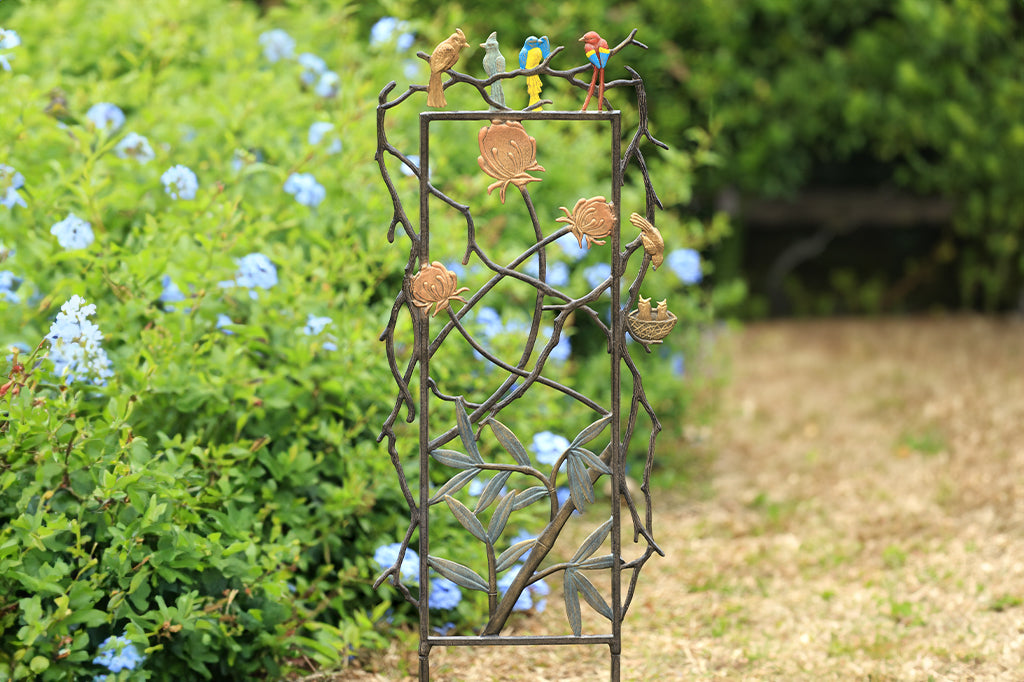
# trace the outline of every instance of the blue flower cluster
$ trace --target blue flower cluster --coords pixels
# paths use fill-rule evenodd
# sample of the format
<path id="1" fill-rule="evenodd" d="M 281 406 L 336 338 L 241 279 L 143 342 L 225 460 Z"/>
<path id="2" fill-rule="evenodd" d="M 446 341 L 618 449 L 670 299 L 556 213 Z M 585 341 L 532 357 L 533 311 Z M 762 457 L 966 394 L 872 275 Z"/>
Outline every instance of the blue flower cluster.
<path id="1" fill-rule="evenodd" d="M 403 52 L 411 48 L 415 39 L 414 34 L 409 31 L 407 23 L 389 15 L 380 19 L 371 27 L 370 46 L 380 46 L 394 42 L 397 50 Z"/>
<path id="2" fill-rule="evenodd" d="M 457 584 L 443 577 L 435 577 L 430 582 L 429 609 L 444 610 L 455 608 L 462 600 L 462 593 Z M 415 584 L 419 583 L 420 560 L 419 556 L 412 548 L 406 548 L 400 571 L 400 575 L 403 581 Z M 395 564 L 398 559 L 401 548 L 401 543 L 392 543 L 378 547 L 374 554 L 374 560 L 382 570 L 388 569 Z"/>
<path id="3" fill-rule="evenodd" d="M 101 345 L 104 336 L 98 327 L 89 319 L 96 311 L 96 304 L 86 304 L 84 299 L 74 294 L 61 308 L 46 337 L 50 344 L 49 357 L 53 364 L 55 373 L 65 378 L 68 383 L 76 381 L 88 381 L 96 385 L 105 385 L 107 378 L 113 376 L 110 361 Z"/>
<path id="4" fill-rule="evenodd" d="M 569 448 L 570 442 L 564 437 L 553 433 L 549 431 L 543 431 L 534 435 L 533 439 L 529 447 L 531 451 L 535 453 L 538 462 L 548 465 L 553 465 L 562 454 Z"/>
<path id="5" fill-rule="evenodd" d="M 292 173 L 287 179 L 284 184 L 284 190 L 288 193 L 293 195 L 298 203 L 312 208 L 318 206 L 324 199 L 326 195 L 325 188 L 317 182 L 313 175 L 308 173 Z"/>
<path id="6" fill-rule="evenodd" d="M 320 336 L 328 325 L 333 324 L 333 320 L 329 317 L 323 316 L 317 316 L 310 313 L 304 326 L 300 332 L 308 336 Z M 332 335 L 326 333 L 322 346 L 325 350 L 332 351 L 337 350 L 336 338 Z"/>
<path id="7" fill-rule="evenodd" d="M 283 29 L 271 29 L 261 34 L 257 40 L 263 49 L 264 57 L 271 63 L 294 59 L 301 68 L 299 79 L 304 88 L 312 87 L 317 95 L 324 98 L 335 98 L 340 92 L 340 78 L 337 73 L 327 68 L 326 62 L 318 56 L 308 52 L 300 54 L 297 58 L 294 56 L 296 44 L 295 40 Z"/>
<path id="8" fill-rule="evenodd" d="M 144 658 L 138 651 L 133 643 L 127 637 L 123 636 L 110 636 L 102 642 L 98 650 L 98 655 L 93 659 L 93 663 L 106 667 L 111 673 L 118 673 L 125 670 L 133 670 L 143 662 Z"/>
<path id="9" fill-rule="evenodd" d="M 252 290 L 256 288 L 269 289 L 278 283 L 277 268 L 268 257 L 261 253 L 251 253 L 237 260 L 238 268 L 233 280 L 218 282 L 222 288 L 230 288 L 236 285 L 250 289 L 249 293 L 250 299 L 258 299 L 258 293 Z"/>
<path id="10" fill-rule="evenodd" d="M 11 166 L 0 164 L 0 204 L 11 210 L 16 204 L 26 208 L 27 204 L 23 199 L 16 190 L 24 186 L 24 177 Z"/>
<path id="11" fill-rule="evenodd" d="M 115 146 L 115 155 L 121 158 L 130 158 L 144 164 L 147 163 L 155 158 L 155 154 L 147 138 L 134 132 L 128 132 Z"/>
<path id="12" fill-rule="evenodd" d="M 546 597 L 550 594 L 550 588 L 543 578 L 528 585 L 518 597 L 512 611 L 521 612 L 528 611 L 532 609 L 539 613 L 545 610 L 547 601 Z M 505 595 L 523 566 L 518 565 L 510 570 L 498 580 L 497 585 L 501 594 Z"/>
<path id="13" fill-rule="evenodd" d="M 198 180 L 194 172 L 184 165 L 178 164 L 173 166 L 163 173 L 161 178 L 165 191 L 173 200 L 191 200 L 195 198 L 198 188 Z"/>
<path id="14" fill-rule="evenodd" d="M 50 231 L 57 239 L 60 246 L 67 251 L 85 249 L 93 243 L 94 235 L 89 222 L 78 217 L 73 213 L 69 213 L 67 217 L 53 225 Z"/>
<path id="15" fill-rule="evenodd" d="M 0 273 L 0 301 L 5 301 L 13 303 L 20 303 L 20 295 L 16 292 L 21 284 L 22 280 L 9 270 L 2 270 Z"/>
<path id="16" fill-rule="evenodd" d="M 0 50 L 10 50 L 20 45 L 21 41 L 19 35 L 13 30 L 0 27 Z M 9 59 L 13 58 L 13 55 L 0 51 L 0 66 L 6 71 L 11 71 L 12 67 L 10 66 Z"/>
<path id="17" fill-rule="evenodd" d="M 336 154 L 342 152 L 342 142 L 337 136 L 327 137 L 330 132 L 335 128 L 334 124 L 329 122 L 314 122 L 310 127 L 308 133 L 308 143 L 313 146 L 318 146 L 328 140 L 326 151 L 328 155 Z"/>
<path id="18" fill-rule="evenodd" d="M 99 131 L 109 134 L 113 133 L 120 129 L 125 123 L 125 116 L 123 112 L 117 105 L 106 102 L 102 102 L 92 105 L 85 115 L 86 119 Z"/>
<path id="19" fill-rule="evenodd" d="M 703 276 L 700 255 L 696 250 L 683 248 L 672 251 L 666 256 L 665 261 L 668 266 L 684 284 L 696 284 L 701 282 Z"/>

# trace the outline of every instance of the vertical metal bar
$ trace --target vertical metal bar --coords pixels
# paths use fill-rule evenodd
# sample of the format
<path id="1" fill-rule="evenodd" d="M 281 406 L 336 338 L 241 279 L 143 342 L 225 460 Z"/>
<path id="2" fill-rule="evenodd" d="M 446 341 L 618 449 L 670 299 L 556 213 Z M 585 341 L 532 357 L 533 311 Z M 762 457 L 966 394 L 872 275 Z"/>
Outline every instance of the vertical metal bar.
<path id="1" fill-rule="evenodd" d="M 416 344 L 420 367 L 419 380 L 419 465 L 419 552 L 420 556 L 419 577 L 420 590 L 419 605 L 419 616 L 420 644 L 419 655 L 420 681 L 428 682 L 430 673 L 429 658 L 431 647 L 429 640 L 429 584 L 427 559 L 429 555 L 429 456 L 428 450 L 430 438 L 429 425 L 429 362 L 430 328 L 429 317 L 424 309 L 413 314 L 418 318 Z M 429 263 L 429 119 L 420 115 L 419 189 L 420 223 L 419 264 L 421 268 Z"/>
<path id="2" fill-rule="evenodd" d="M 611 403 L 612 417 L 611 425 L 612 469 L 612 518 L 611 547 L 614 560 L 612 571 L 611 588 L 613 641 L 611 645 L 611 663 L 610 680 L 618 682 L 620 677 L 621 633 L 622 626 L 621 567 L 622 560 L 620 498 L 624 476 L 624 447 L 621 441 L 621 347 L 620 342 L 624 342 L 624 313 L 621 309 L 620 280 L 624 271 L 624 259 L 621 252 L 621 192 L 622 178 L 620 136 L 621 118 L 618 111 L 611 119 L 612 190 L 612 201 L 615 213 L 615 226 L 611 236 L 612 284 Z"/>

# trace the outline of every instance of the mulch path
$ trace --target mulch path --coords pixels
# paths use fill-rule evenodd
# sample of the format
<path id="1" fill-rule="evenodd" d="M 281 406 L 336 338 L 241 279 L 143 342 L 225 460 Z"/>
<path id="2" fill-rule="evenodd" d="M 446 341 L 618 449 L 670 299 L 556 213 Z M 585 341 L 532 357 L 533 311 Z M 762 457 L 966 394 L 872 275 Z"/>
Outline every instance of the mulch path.
<path id="1" fill-rule="evenodd" d="M 706 500 L 656 498 L 656 533 L 668 556 L 650 561 L 624 625 L 623 680 L 1024 680 L 1024 320 L 957 317 L 757 323 L 719 338 L 732 378 L 722 394 L 720 413 L 709 428 L 695 430 L 690 447 L 712 452 L 715 463 Z M 491 648 L 453 648 L 432 653 L 433 680 L 607 680 L 609 655 L 603 647 Z M 350 670 L 331 679 L 396 680 L 415 672 L 415 652 L 398 647 L 363 670 Z M 522 633 L 564 632 L 561 598 L 553 594 L 546 613 L 513 624 Z M 585 624 L 598 618 L 584 612 Z"/>

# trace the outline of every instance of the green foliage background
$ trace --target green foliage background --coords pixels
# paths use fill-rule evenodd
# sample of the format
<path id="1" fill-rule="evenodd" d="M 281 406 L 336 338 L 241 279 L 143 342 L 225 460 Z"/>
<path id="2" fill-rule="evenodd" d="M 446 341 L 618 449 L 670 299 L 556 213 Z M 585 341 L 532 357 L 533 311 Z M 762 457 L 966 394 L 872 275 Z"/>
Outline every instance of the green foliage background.
<path id="1" fill-rule="evenodd" d="M 467 35 L 485 36 L 496 29 L 511 69 L 524 36 L 548 34 L 553 44 L 568 47 L 553 66 L 565 69 L 585 62 L 576 39 L 587 29 L 596 29 L 614 46 L 634 27 L 650 50 L 621 53 L 608 68 L 609 78 L 625 75 L 619 64 L 632 63 L 647 80 L 656 135 L 677 149 L 692 149 L 687 132 L 698 126 L 709 132 L 723 163 L 696 182 L 696 197 L 678 196 L 676 207 L 707 214 L 721 188 L 731 187 L 750 197 L 786 197 L 838 174 L 838 182 L 893 186 L 914 194 L 943 197 L 955 204 L 954 223 L 932 256 L 956 278 L 960 306 L 994 309 L 1016 306 L 1024 270 L 1024 125 L 1019 114 L 1024 108 L 1024 5 L 1018 0 L 629 0 L 612 2 L 511 3 L 494 13 L 491 3 L 463 0 L 455 5 L 447 0 L 423 0 L 408 6 L 408 13 L 424 20 L 443 9 L 455 14 Z M 736 273 L 736 254 L 721 253 L 730 277 Z M 889 285 L 905 273 L 881 273 Z"/>
<path id="2" fill-rule="evenodd" d="M 91 662 L 101 641 L 123 632 L 147 658 L 141 670 L 120 673 L 119 679 L 276 679 L 297 671 L 345 665 L 349 656 L 385 646 L 414 615 L 392 587 L 373 592 L 375 548 L 401 539 L 408 516 L 385 451 L 375 440 L 395 398 L 379 335 L 399 287 L 408 251 L 384 239 L 392 209 L 373 161 L 376 94 L 390 80 L 426 82 L 425 64 L 389 45 L 369 47 L 369 26 L 384 14 L 404 15 L 401 7 L 297 2 L 265 9 L 247 2 L 7 1 L 0 5 L 0 25 L 21 35 L 12 71 L 0 71 L 0 162 L 24 174 L 26 207 L 0 208 L 3 267 L 20 278 L 20 302 L 0 301 L 0 382 L 7 386 L 0 400 L 0 679 L 83 680 L 106 670 Z M 741 295 L 737 287 L 716 294 L 683 285 L 662 269 L 657 280 L 683 322 L 671 348 L 640 360 L 655 375 L 648 390 L 667 427 L 664 439 L 679 435 L 692 392 L 679 376 L 657 370 L 676 352 L 691 360 L 714 305 Z M 62 303 L 75 294 L 92 304 L 115 374 L 105 386 L 61 382 L 50 370 L 44 338 Z M 718 162 L 706 133 L 691 129 L 686 147 L 659 156 L 654 180 L 668 204 L 686 204 L 699 170 Z M 272 28 L 282 28 L 296 40 L 296 53 L 314 52 L 342 77 L 339 96 L 326 99 L 301 86 L 296 62 L 265 60 L 256 37 Z M 728 233 L 726 220 L 676 216 L 659 223 L 671 247 L 707 248 Z M 459 189 L 484 194 L 470 141 L 454 139 L 433 166 Z M 279 282 L 270 289 L 223 288 L 237 270 L 236 258 L 262 252 L 276 265 Z M 572 328 L 573 356 L 563 371 L 585 383 L 606 360 L 581 328 Z M 86 250 L 63 251 L 49 229 L 71 211 L 90 222 L 97 238 Z M 189 166 L 200 179 L 196 199 L 175 202 L 162 190 L 160 174 L 175 163 Z M 315 210 L 299 204 L 281 188 L 291 172 L 311 172 L 326 189 L 326 199 Z M 552 197 L 573 196 L 602 182 L 569 165 L 544 177 Z M 423 50 L 465 18 L 455 7 L 413 24 Z M 83 114 L 96 102 L 115 102 L 127 116 L 123 128 L 108 135 L 91 126 Z M 115 156 L 113 147 L 130 130 L 147 136 L 157 157 L 147 164 Z M 482 605 L 468 598 L 457 609 L 437 616 L 468 632 L 481 624 Z M 309 125 L 329 121 L 344 150 L 334 155 L 306 141 Z M 451 523 L 436 529 L 455 559 L 473 554 L 470 540 Z M 467 347 L 436 371 L 456 375 L 472 390 L 472 358 Z M 557 410 L 542 402 L 531 406 L 533 429 L 557 428 Z M 392 139 L 415 149 L 415 116 L 395 122 Z M 159 300 L 166 275 L 188 296 L 171 308 Z M 334 318 L 322 335 L 301 332 L 310 314 Z M 566 148 L 592 144 L 594 132 L 565 130 Z M 624 189 L 624 202 L 640 211 L 644 195 L 635 185 Z M 403 192 L 415 193 L 415 184 L 392 167 Z M 581 283 L 586 262 L 573 265 L 572 278 Z"/>

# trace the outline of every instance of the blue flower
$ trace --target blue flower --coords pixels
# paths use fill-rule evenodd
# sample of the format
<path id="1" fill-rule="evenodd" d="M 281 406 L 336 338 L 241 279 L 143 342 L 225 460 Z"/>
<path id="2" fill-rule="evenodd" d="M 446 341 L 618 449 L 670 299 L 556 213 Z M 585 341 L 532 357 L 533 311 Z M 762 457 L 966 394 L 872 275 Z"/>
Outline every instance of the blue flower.
<path id="1" fill-rule="evenodd" d="M 418 583 L 420 567 L 420 560 L 418 554 L 412 549 L 407 547 L 405 553 L 400 572 L 402 579 L 414 583 Z M 402 543 L 392 543 L 378 547 L 374 554 L 374 560 L 382 570 L 388 569 L 397 562 Z"/>
<path id="2" fill-rule="evenodd" d="M 191 200 L 195 198 L 198 188 L 198 181 L 194 172 L 186 166 L 178 164 L 173 166 L 162 174 L 161 179 L 166 193 L 173 199 Z"/>
<path id="3" fill-rule="evenodd" d="M 550 262 L 547 263 L 546 276 L 546 282 L 553 286 L 565 286 L 569 281 L 569 277 L 570 273 L 568 265 L 559 261 Z M 525 273 L 535 277 L 539 277 L 539 260 L 537 256 L 533 256 L 524 264 L 523 269 Z"/>
<path id="4" fill-rule="evenodd" d="M 499 313 L 493 308 L 485 306 L 477 309 L 475 317 L 475 324 L 481 327 L 481 333 L 487 338 L 492 338 L 499 335 L 505 330 Z"/>
<path id="5" fill-rule="evenodd" d="M 327 69 L 325 61 L 316 55 L 311 53 L 302 53 L 297 59 L 298 63 L 303 69 L 300 79 L 303 85 L 307 87 L 313 86 L 319 78 Z"/>
<path id="6" fill-rule="evenodd" d="M 91 106 L 85 116 L 93 125 L 97 130 L 108 133 L 111 133 L 119 129 L 125 123 L 125 117 L 123 112 L 117 105 L 106 102 L 101 102 Z"/>
<path id="7" fill-rule="evenodd" d="M 278 283 L 278 279 L 276 267 L 268 257 L 260 253 L 251 253 L 237 260 L 238 268 L 234 281 L 240 286 L 251 288 L 258 288 L 269 289 Z"/>
<path id="8" fill-rule="evenodd" d="M 219 313 L 216 322 L 216 328 L 227 335 L 234 335 L 236 332 L 226 329 L 226 327 L 234 324 L 233 320 L 227 315 L 223 313 Z"/>
<path id="9" fill-rule="evenodd" d="M 67 251 L 85 249 L 94 242 L 94 235 L 89 222 L 81 219 L 73 213 L 69 213 L 67 217 L 52 226 L 50 232 L 57 237 L 59 245 Z"/>
<path id="10" fill-rule="evenodd" d="M 289 59 L 294 55 L 295 41 L 287 32 L 282 29 L 271 29 L 261 34 L 258 39 L 259 44 L 263 47 L 264 58 L 273 63 L 283 59 Z"/>
<path id="11" fill-rule="evenodd" d="M 685 375 L 685 360 L 684 355 L 680 353 L 676 353 L 671 356 L 673 374 L 680 377 Z"/>
<path id="12" fill-rule="evenodd" d="M 308 133 L 308 140 L 309 144 L 315 146 L 319 145 L 323 142 L 326 135 L 334 129 L 334 124 L 329 122 L 316 122 L 310 125 Z M 342 142 L 337 136 L 333 136 L 331 139 L 326 151 L 328 155 L 339 153 L 342 151 Z"/>
<path id="13" fill-rule="evenodd" d="M 316 336 L 321 334 L 327 326 L 334 322 L 330 317 L 319 317 L 309 313 L 306 324 L 301 330 L 303 334 L 310 336 Z M 326 335 L 327 340 L 323 342 L 322 346 L 325 350 L 332 351 L 337 350 L 334 336 Z"/>
<path id="14" fill-rule="evenodd" d="M 120 158 L 131 158 L 143 164 L 147 163 L 155 158 L 154 152 L 147 138 L 134 132 L 129 132 L 118 143 L 115 147 L 115 154 Z"/>
<path id="15" fill-rule="evenodd" d="M 162 278 L 161 282 L 163 289 L 159 297 L 159 301 L 166 304 L 170 304 L 180 302 L 186 300 L 186 296 L 170 276 L 165 274 Z M 165 309 L 174 310 L 174 305 L 167 305 Z"/>
<path id="16" fill-rule="evenodd" d="M 456 607 L 462 600 L 462 593 L 458 585 L 446 578 L 440 577 L 432 580 L 430 584 L 429 597 L 429 609 L 451 609 Z"/>
<path id="17" fill-rule="evenodd" d="M 50 345 L 48 356 L 53 363 L 55 373 L 59 376 L 65 377 L 68 384 L 80 380 L 89 381 L 97 385 L 105 385 L 107 378 L 113 376 L 110 366 L 110 361 L 101 345 L 103 335 L 95 324 L 89 320 L 96 310 L 95 304 L 87 304 L 79 295 L 74 295 L 64 303 L 51 326 L 46 338 Z"/>
<path id="18" fill-rule="evenodd" d="M 477 497 L 481 494 L 486 486 L 493 479 L 487 478 L 482 480 L 477 477 L 470 481 L 467 489 L 470 496 Z M 504 496 L 507 492 L 507 487 L 503 486 L 499 492 L 499 496 Z"/>
<path id="19" fill-rule="evenodd" d="M 451 633 L 455 630 L 456 626 L 453 622 L 447 622 L 442 625 L 438 626 L 433 626 L 432 630 L 436 634 L 440 636 L 445 636 Z"/>
<path id="20" fill-rule="evenodd" d="M 601 262 L 588 267 L 583 270 L 583 274 L 586 281 L 591 288 L 596 288 L 602 284 L 611 274 L 611 267 L 609 263 Z M 608 295 L 608 289 L 603 294 Z"/>
<path id="21" fill-rule="evenodd" d="M 550 592 L 550 588 L 543 579 L 528 585 L 517 598 L 513 611 L 521 612 L 528 611 L 532 608 L 538 612 L 542 612 L 546 606 L 546 597 Z M 516 566 L 498 580 L 497 585 L 502 596 L 509 590 L 521 567 Z"/>
<path id="22" fill-rule="evenodd" d="M 538 462 L 548 465 L 553 465 L 562 454 L 569 448 L 570 442 L 564 437 L 553 433 L 549 431 L 543 431 L 534 435 L 530 448 L 536 455 Z"/>
<path id="23" fill-rule="evenodd" d="M 560 336 L 558 341 L 548 357 L 552 360 L 559 363 L 567 361 L 571 354 L 571 345 L 569 339 L 563 332 Z M 549 337 L 553 334 L 553 327 L 544 327 L 542 333 Z"/>
<path id="24" fill-rule="evenodd" d="M 334 98 L 340 93 L 340 76 L 333 71 L 327 70 L 320 75 L 314 88 L 314 92 L 319 96 L 323 98 Z"/>
<path id="25" fill-rule="evenodd" d="M 18 194 L 17 189 L 21 188 L 24 184 L 24 177 L 11 166 L 0 164 L 0 204 L 11 210 L 16 203 L 26 208 L 27 205 L 22 197 Z"/>
<path id="26" fill-rule="evenodd" d="M 510 541 L 510 546 L 528 540 L 536 540 L 538 536 L 525 529 L 521 529 Z M 532 550 L 527 550 L 517 561 L 521 563 L 527 561 Z"/>
<path id="27" fill-rule="evenodd" d="M 100 644 L 97 657 L 93 659 L 93 663 L 106 667 L 112 672 L 117 673 L 123 670 L 133 670 L 145 659 L 139 653 L 132 642 L 124 635 L 116 637 L 110 636 Z"/>
<path id="28" fill-rule="evenodd" d="M 20 297 L 16 292 L 22 281 L 21 279 L 8 270 L 4 270 L 0 272 L 0 301 L 7 301 L 13 303 L 20 303 Z"/>
<path id="29" fill-rule="evenodd" d="M 587 254 L 587 248 L 580 245 L 576 239 L 570 234 L 566 234 L 555 241 L 558 245 L 567 255 L 575 260 L 579 260 Z"/>
<path id="30" fill-rule="evenodd" d="M 410 169 L 406 164 L 402 163 L 400 166 L 400 170 L 403 175 L 410 177 L 416 177 L 416 176 L 420 169 L 420 156 L 415 154 L 407 156 L 408 160 L 414 165 L 415 169 Z M 428 181 L 432 176 L 432 170 L 428 175 Z"/>
<path id="31" fill-rule="evenodd" d="M 666 263 L 670 268 L 684 284 L 694 284 L 699 283 L 702 279 L 701 259 L 699 253 L 692 249 L 683 248 L 675 250 L 668 254 L 665 259 Z"/>
<path id="32" fill-rule="evenodd" d="M 284 184 L 284 190 L 288 193 L 293 195 L 298 203 L 311 207 L 315 207 L 321 203 L 326 195 L 325 188 L 317 182 L 313 175 L 308 173 L 292 173 L 287 179 Z"/>
<path id="33" fill-rule="evenodd" d="M 13 30 L 0 28 L 0 50 L 11 49 L 20 45 L 21 41 L 19 35 Z M 8 60 L 13 55 L 0 54 L 0 67 L 7 71 L 12 70 Z"/>
<path id="34" fill-rule="evenodd" d="M 398 51 L 408 50 L 414 43 L 414 34 L 407 31 L 408 24 L 393 17 L 384 17 L 376 22 L 371 29 L 370 44 L 375 47 L 389 42 L 395 39 L 396 45 Z M 399 34 L 396 40 L 395 33 Z"/>

